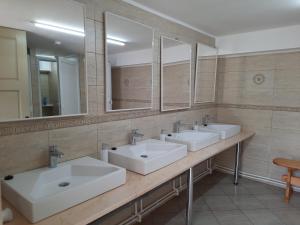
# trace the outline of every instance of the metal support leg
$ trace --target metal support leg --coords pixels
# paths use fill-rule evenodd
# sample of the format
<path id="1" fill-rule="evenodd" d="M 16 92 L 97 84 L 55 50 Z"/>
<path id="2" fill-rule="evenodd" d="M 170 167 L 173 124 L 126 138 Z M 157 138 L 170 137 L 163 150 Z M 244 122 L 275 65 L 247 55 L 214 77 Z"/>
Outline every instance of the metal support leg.
<path id="1" fill-rule="evenodd" d="M 234 178 L 234 185 L 238 185 L 239 170 L 240 162 L 240 157 L 241 147 L 242 143 L 238 142 L 236 146 L 236 150 L 235 163 Z"/>
<path id="2" fill-rule="evenodd" d="M 186 212 L 186 225 L 192 225 L 192 218 L 193 196 L 193 168 L 190 168 L 187 173 L 187 194 L 188 196 Z"/>

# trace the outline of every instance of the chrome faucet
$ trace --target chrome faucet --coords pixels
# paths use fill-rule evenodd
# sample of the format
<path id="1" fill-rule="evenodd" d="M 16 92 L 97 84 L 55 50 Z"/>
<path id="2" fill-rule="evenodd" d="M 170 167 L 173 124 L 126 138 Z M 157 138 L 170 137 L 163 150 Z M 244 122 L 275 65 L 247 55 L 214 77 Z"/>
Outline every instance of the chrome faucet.
<path id="1" fill-rule="evenodd" d="M 202 119 L 202 124 L 203 126 L 207 126 L 209 122 L 210 118 L 211 119 L 210 115 L 206 114 Z"/>
<path id="2" fill-rule="evenodd" d="M 141 139 L 144 135 L 144 134 L 138 132 L 138 129 L 133 129 L 131 133 L 130 134 L 130 144 L 132 145 L 136 145 L 137 141 L 137 139 Z"/>
<path id="3" fill-rule="evenodd" d="M 174 129 L 176 133 L 179 133 L 182 126 L 193 126 L 193 124 L 186 123 L 182 123 L 179 119 L 179 121 L 176 121 L 174 124 Z"/>
<path id="4" fill-rule="evenodd" d="M 49 168 L 56 168 L 58 163 L 58 159 L 62 158 L 64 154 L 65 153 L 60 152 L 57 147 L 56 145 L 51 145 L 53 146 L 49 146 Z"/>

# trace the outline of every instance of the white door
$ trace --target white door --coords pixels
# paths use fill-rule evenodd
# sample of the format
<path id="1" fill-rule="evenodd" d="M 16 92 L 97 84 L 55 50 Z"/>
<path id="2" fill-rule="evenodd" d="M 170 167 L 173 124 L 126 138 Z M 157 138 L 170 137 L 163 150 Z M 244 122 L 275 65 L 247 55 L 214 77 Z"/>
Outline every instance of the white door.
<path id="1" fill-rule="evenodd" d="M 17 119 L 23 119 L 30 116 L 29 103 L 28 76 L 27 53 L 26 33 L 22 31 L 0 27 L 0 121 L 10 120 Z"/>
<path id="2" fill-rule="evenodd" d="M 60 93 L 61 115 L 80 114 L 80 97 L 79 76 L 79 64 L 77 59 L 73 58 L 69 58 L 59 57 L 59 73 Z"/>

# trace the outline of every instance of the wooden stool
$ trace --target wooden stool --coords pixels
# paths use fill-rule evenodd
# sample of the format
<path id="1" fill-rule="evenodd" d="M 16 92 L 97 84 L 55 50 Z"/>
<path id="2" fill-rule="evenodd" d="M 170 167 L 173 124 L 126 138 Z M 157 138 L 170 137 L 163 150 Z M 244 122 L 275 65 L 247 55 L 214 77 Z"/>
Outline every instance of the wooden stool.
<path id="1" fill-rule="evenodd" d="M 300 160 L 292 160 L 281 158 L 275 158 L 273 161 L 273 163 L 279 166 L 286 167 L 288 170 L 288 174 L 286 174 L 282 176 L 282 180 L 286 182 L 286 188 L 284 201 L 288 203 L 293 192 L 292 184 L 293 185 L 300 186 L 300 178 L 292 175 L 295 170 L 300 170 Z"/>

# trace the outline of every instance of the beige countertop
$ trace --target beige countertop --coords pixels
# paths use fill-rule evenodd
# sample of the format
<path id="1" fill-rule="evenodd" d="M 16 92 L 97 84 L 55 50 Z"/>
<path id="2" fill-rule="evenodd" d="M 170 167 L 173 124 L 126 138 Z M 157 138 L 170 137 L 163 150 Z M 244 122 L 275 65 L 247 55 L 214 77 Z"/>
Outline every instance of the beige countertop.
<path id="1" fill-rule="evenodd" d="M 255 132 L 243 132 L 233 137 L 225 140 L 224 140 L 196 152 L 189 152 L 186 157 L 146 176 L 141 175 L 128 171 L 127 174 L 127 180 L 126 184 L 73 207 L 45 219 L 35 224 L 38 225 L 86 225 L 128 203 L 141 196 L 171 179 L 181 174 L 187 170 L 229 148 L 235 145 L 236 143 L 241 142 L 255 135 Z M 15 220 L 5 225 L 27 225 L 31 224 L 21 215 L 14 209 Z M 3 200 L 3 205 L 12 208 L 5 200 Z"/>

